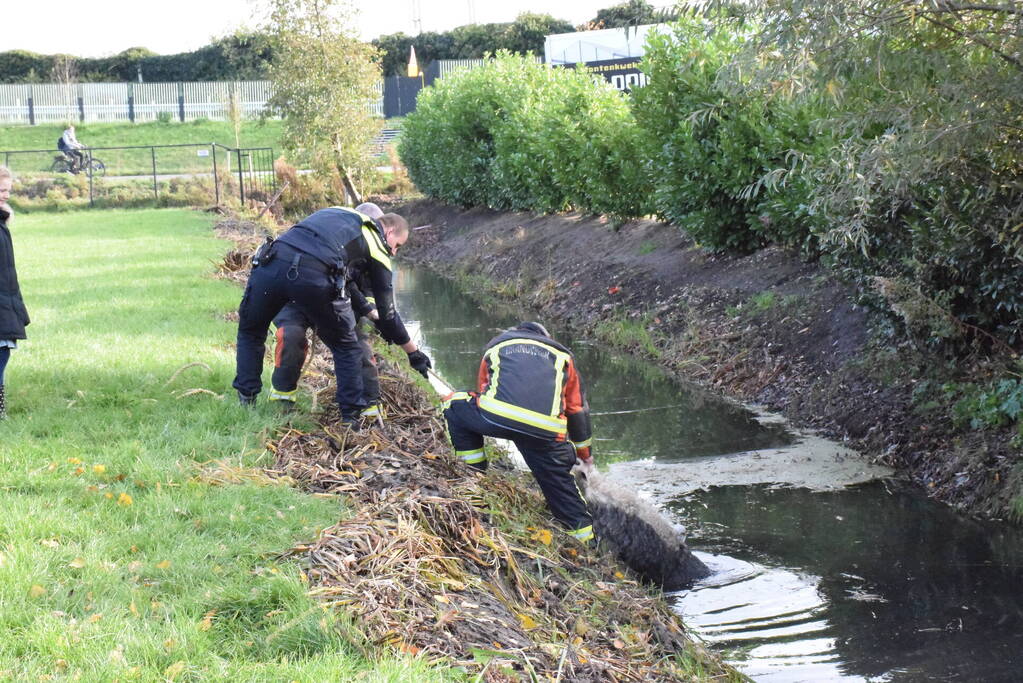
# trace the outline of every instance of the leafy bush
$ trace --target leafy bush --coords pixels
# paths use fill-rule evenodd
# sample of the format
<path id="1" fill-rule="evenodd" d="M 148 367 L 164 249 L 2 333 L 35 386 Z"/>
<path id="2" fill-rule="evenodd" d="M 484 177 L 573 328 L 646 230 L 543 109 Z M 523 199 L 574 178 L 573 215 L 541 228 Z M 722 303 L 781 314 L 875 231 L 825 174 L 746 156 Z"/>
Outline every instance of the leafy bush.
<path id="1" fill-rule="evenodd" d="M 786 83 L 757 84 L 750 75 L 755 70 L 739 68 L 746 40 L 739 31 L 705 26 L 701 20 L 686 18 L 675 24 L 671 33 L 650 33 L 643 65 L 649 84 L 633 93 L 634 110 L 648 148 L 649 166 L 654 182 L 654 201 L 658 214 L 681 226 L 702 244 L 717 249 L 752 250 L 772 242 L 812 249 L 811 224 L 815 219 L 809 209 L 812 188 L 803 176 L 801 160 L 827 149 L 827 136 L 811 129 L 821 110 L 820 101 L 792 96 Z"/>
<path id="2" fill-rule="evenodd" d="M 405 119 L 399 151 L 413 181 L 425 194 L 464 206 L 483 205 L 495 208 L 555 211 L 571 208 L 623 218 L 641 215 L 646 212 L 645 199 L 649 194 L 644 175 L 637 128 L 623 96 L 590 74 L 569 69 L 551 69 L 530 58 L 502 53 L 482 67 L 453 73 L 420 93 L 416 111 Z"/>
<path id="3" fill-rule="evenodd" d="M 986 386 L 974 384 L 946 384 L 942 388 L 946 395 L 956 399 L 953 408 L 953 414 L 958 423 L 977 429 L 986 426 L 1003 426 L 1017 422 L 1023 413 L 1023 381 L 1012 379 L 1003 379 Z"/>

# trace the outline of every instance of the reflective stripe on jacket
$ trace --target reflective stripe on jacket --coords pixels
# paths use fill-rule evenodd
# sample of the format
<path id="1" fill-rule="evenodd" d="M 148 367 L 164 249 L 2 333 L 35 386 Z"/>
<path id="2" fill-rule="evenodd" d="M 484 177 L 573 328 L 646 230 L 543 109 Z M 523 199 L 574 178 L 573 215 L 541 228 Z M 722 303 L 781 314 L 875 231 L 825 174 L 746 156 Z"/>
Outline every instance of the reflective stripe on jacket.
<path id="1" fill-rule="evenodd" d="M 479 391 L 477 402 L 482 414 L 488 421 L 535 437 L 563 440 L 568 436 L 574 441 L 584 441 L 590 438 L 589 413 L 580 379 L 570 352 L 552 339 L 521 330 L 509 330 L 494 338 L 485 349 L 479 372 Z"/>

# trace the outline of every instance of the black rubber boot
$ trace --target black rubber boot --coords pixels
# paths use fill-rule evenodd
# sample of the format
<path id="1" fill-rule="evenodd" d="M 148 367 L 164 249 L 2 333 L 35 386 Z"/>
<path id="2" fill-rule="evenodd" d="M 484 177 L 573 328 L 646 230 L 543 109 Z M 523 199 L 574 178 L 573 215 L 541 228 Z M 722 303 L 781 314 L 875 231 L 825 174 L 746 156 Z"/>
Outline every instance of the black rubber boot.
<path id="1" fill-rule="evenodd" d="M 7 417 L 6 403 L 5 390 L 5 385 L 0 383 L 0 419 L 6 419 Z"/>
<path id="2" fill-rule="evenodd" d="M 242 406 L 246 406 L 251 407 L 255 405 L 256 401 L 256 395 L 249 395 L 243 394 L 239 392 L 238 395 L 239 401 Z"/>

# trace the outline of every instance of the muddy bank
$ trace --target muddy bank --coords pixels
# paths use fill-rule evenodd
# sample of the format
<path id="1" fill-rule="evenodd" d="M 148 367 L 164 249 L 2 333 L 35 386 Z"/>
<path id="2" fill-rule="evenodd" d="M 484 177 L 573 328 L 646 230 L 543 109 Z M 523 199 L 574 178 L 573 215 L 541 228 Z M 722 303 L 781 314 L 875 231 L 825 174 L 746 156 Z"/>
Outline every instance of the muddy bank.
<path id="1" fill-rule="evenodd" d="M 746 256 L 707 254 L 674 227 L 651 221 L 635 221 L 616 229 L 602 219 L 572 215 L 550 216 L 461 209 L 426 200 L 408 203 L 398 209 L 415 225 L 427 225 L 404 249 L 403 257 L 459 280 L 472 294 L 523 304 L 607 342 L 652 357 L 677 375 L 784 414 L 797 426 L 813 428 L 903 472 L 931 495 L 971 514 L 1007 518 L 1023 485 L 1020 451 L 1012 446 L 1010 432 L 957 430 L 946 410 L 915 411 L 912 394 L 923 368 L 948 367 L 948 380 L 965 370 L 907 347 L 895 350 L 877 342 L 871 328 L 879 322 L 855 305 L 855 292 L 824 269 L 777 248 Z"/>

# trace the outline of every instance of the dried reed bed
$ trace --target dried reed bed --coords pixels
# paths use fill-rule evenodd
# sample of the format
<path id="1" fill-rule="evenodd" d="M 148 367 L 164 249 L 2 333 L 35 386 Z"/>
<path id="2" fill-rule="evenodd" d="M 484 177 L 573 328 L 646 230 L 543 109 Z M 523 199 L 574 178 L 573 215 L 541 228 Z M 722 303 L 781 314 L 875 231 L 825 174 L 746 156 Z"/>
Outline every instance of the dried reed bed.
<path id="1" fill-rule="evenodd" d="M 389 416 L 384 430 L 374 427 L 355 432 L 337 428 L 334 407 L 324 411 L 322 428 L 314 433 L 288 432 L 270 446 L 276 455 L 274 473 L 291 478 L 310 491 L 345 495 L 356 514 L 324 531 L 317 542 L 295 548 L 291 553 L 303 562 L 315 596 L 352 614 L 373 640 L 482 673 L 484 680 L 505 680 L 532 675 L 545 680 L 599 681 L 692 680 L 692 664 L 675 655 L 698 656 L 687 641 L 680 624 L 656 594 L 623 575 L 611 557 L 585 549 L 559 531 L 527 476 L 500 469 L 482 476 L 450 456 L 442 425 L 424 392 L 399 374 L 382 373 L 382 394 Z"/>
<path id="2" fill-rule="evenodd" d="M 310 434 L 289 429 L 268 445 L 276 457 L 270 475 L 289 479 L 310 492 L 343 496 L 354 514 L 325 530 L 315 542 L 296 546 L 287 554 L 302 564 L 312 593 L 325 604 L 347 612 L 373 642 L 464 669 L 477 680 L 626 681 L 739 680 L 737 673 L 726 669 L 686 637 L 682 626 L 658 593 L 628 578 L 611 556 L 584 548 L 558 530 L 530 476 L 497 466 L 483 476 L 452 457 L 441 421 L 424 391 L 386 362 L 381 367 L 381 395 L 389 417 L 383 428 L 368 425 L 356 432 L 338 427 L 328 355 L 314 352 L 302 381 L 313 395 L 321 427 Z M 244 280 L 244 268 L 224 270 L 230 278 Z"/>

